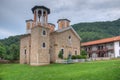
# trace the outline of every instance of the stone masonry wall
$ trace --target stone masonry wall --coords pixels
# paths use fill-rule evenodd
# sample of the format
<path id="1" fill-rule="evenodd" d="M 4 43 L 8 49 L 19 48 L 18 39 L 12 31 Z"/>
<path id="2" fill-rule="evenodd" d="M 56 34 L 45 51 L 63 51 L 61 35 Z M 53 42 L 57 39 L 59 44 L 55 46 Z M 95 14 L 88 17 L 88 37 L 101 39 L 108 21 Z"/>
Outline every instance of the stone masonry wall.
<path id="1" fill-rule="evenodd" d="M 31 47 L 30 49 L 31 44 L 30 46 L 31 42 L 31 36 L 29 35 L 24 35 L 20 40 L 20 63 L 23 64 L 27 64 L 25 63 L 29 64 L 30 60 L 30 53 Z M 26 54 L 25 55 L 25 53 L 26 53 Z"/>
<path id="2" fill-rule="evenodd" d="M 53 49 L 53 52 L 52 50 L 53 54 L 56 54 L 52 57 L 56 59 L 53 60 L 55 60 L 59 59 L 58 56 L 60 50 L 63 49 L 64 49 L 64 58 L 67 58 L 69 54 L 74 55 L 75 55 L 75 51 L 77 51 L 77 55 L 80 55 L 80 40 L 75 34 L 72 30 L 68 30 L 60 33 L 54 33 L 54 37 L 55 38 L 51 37 L 52 39 L 51 40 L 55 42 L 51 43 L 54 45 L 52 45 Z M 69 36 L 71 36 L 71 40 L 69 40 Z"/>

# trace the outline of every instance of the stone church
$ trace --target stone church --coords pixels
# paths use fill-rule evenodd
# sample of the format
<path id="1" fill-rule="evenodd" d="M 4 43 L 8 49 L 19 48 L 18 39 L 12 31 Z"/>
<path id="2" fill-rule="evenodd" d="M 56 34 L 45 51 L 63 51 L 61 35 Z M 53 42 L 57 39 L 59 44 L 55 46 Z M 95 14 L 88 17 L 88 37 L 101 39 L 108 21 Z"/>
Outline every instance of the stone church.
<path id="1" fill-rule="evenodd" d="M 80 55 L 80 40 L 81 40 L 79 36 L 76 32 L 70 25 L 70 20 L 66 19 L 60 19 L 57 21 L 58 25 L 58 29 L 56 31 L 55 29 L 55 25 L 51 23 L 48 23 L 48 16 L 50 13 L 50 9 L 44 6 L 36 6 L 32 8 L 32 11 L 34 15 L 34 19 L 26 20 L 26 34 L 23 35 L 20 40 L 20 63 L 22 64 L 39 65 L 46 65 L 52 63 L 50 62 L 55 62 L 60 59 L 59 58 L 58 55 L 60 51 L 62 52 L 63 56 L 64 59 L 68 57 L 68 55 Z"/>

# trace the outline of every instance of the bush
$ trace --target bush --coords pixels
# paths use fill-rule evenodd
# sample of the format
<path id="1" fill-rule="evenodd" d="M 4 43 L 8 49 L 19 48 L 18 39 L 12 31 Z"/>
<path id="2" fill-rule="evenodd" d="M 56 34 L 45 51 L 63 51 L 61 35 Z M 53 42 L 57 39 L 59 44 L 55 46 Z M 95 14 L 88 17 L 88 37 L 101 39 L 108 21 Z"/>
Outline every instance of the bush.
<path id="1" fill-rule="evenodd" d="M 58 55 L 59 58 L 62 59 L 63 59 L 63 54 L 61 50 Z"/>
<path id="2" fill-rule="evenodd" d="M 84 55 L 85 56 L 79 55 L 72 55 L 72 59 L 86 59 L 88 57 Z"/>
<path id="3" fill-rule="evenodd" d="M 76 55 L 76 59 L 81 59 L 81 56 L 80 55 Z"/>
<path id="4" fill-rule="evenodd" d="M 81 50 L 81 55 L 83 56 L 87 56 L 87 52 L 85 50 Z"/>
<path id="5" fill-rule="evenodd" d="M 80 59 L 86 59 L 87 57 L 85 54 L 84 56 L 80 56 Z"/>
<path id="6" fill-rule="evenodd" d="M 81 59 L 86 59 L 87 57 L 87 52 L 85 50 L 81 50 Z"/>
<path id="7" fill-rule="evenodd" d="M 72 59 L 76 59 L 76 56 L 74 55 L 72 55 Z"/>

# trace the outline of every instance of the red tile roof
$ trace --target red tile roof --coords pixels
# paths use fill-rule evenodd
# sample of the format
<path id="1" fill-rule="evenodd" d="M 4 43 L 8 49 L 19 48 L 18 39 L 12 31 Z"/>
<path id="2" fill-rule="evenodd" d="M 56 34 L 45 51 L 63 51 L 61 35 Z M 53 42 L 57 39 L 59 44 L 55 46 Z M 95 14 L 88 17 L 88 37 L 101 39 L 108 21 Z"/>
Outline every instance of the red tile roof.
<path id="1" fill-rule="evenodd" d="M 115 36 L 117 37 L 107 38 L 94 41 L 86 42 L 81 44 L 81 46 L 87 46 L 99 44 L 107 43 L 111 42 L 120 41 L 120 36 Z"/>

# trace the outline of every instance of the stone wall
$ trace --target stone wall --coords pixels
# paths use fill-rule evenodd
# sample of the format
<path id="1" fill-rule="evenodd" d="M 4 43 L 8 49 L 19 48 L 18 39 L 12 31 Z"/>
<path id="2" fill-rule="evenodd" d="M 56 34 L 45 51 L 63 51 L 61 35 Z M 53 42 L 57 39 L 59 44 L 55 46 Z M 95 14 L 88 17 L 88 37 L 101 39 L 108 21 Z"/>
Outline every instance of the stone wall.
<path id="1" fill-rule="evenodd" d="M 57 32 L 53 34 L 55 35 L 51 37 L 51 40 L 54 41 L 50 44 L 52 44 L 53 51 L 52 49 L 52 54 L 55 54 L 53 55 L 52 56 L 54 60 L 60 59 L 58 57 L 58 55 L 60 50 L 63 49 L 64 49 L 64 54 L 63 54 L 65 59 L 66 58 L 67 58 L 69 54 L 74 55 L 75 55 L 75 51 L 77 51 L 77 55 L 80 55 L 80 40 L 70 28 L 69 30 L 57 33 Z M 71 38 L 72 39 L 69 39 L 69 35 Z"/>
<path id="2" fill-rule="evenodd" d="M 20 63 L 23 64 L 29 64 L 30 60 L 30 53 L 31 47 L 30 49 L 31 44 L 30 46 L 31 42 L 31 38 L 30 34 L 29 34 L 22 36 L 22 38 L 20 40 Z"/>
<path id="3" fill-rule="evenodd" d="M 31 55 L 30 64 L 33 65 L 45 65 L 50 63 L 50 61 L 49 56 L 50 58 L 49 49 L 49 29 L 44 27 L 38 26 L 37 26 L 33 28 L 31 34 Z M 42 35 L 42 31 L 45 30 L 46 31 L 46 35 Z M 44 49 L 42 46 L 43 43 L 47 44 L 46 45 L 46 46 Z"/>

